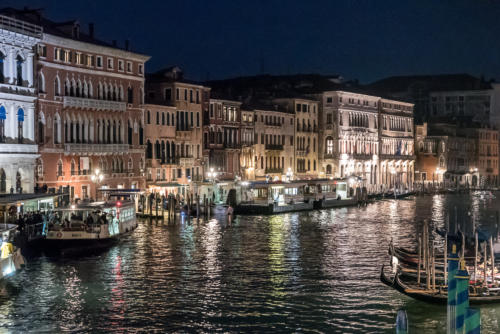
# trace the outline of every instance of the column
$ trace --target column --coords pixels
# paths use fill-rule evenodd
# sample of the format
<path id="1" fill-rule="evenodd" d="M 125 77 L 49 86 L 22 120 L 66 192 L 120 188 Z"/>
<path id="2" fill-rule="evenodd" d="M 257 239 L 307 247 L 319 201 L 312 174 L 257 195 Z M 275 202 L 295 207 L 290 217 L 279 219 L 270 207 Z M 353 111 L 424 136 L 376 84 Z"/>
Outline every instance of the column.
<path id="1" fill-rule="evenodd" d="M 16 118 L 16 112 L 14 104 L 9 104 L 11 105 L 6 105 L 6 109 L 7 113 L 6 118 L 7 116 L 5 127 L 5 133 L 6 137 L 15 138 L 16 138 L 17 134 L 17 127 L 16 129 L 17 123 L 15 122 Z"/>
<path id="2" fill-rule="evenodd" d="M 34 110 L 34 106 L 29 106 L 26 111 L 24 124 L 23 131 L 23 137 L 27 138 L 34 141 L 34 117 L 35 119 Z"/>
<path id="3" fill-rule="evenodd" d="M 14 84 L 16 76 L 16 61 L 15 57 L 16 53 L 15 54 L 15 49 L 11 49 L 8 56 L 7 57 L 8 68 L 10 68 L 9 73 L 9 79 L 8 83 L 10 84 Z"/>
<path id="4" fill-rule="evenodd" d="M 28 87 L 32 87 L 34 86 L 33 73 L 33 61 L 34 53 L 30 52 L 28 55 L 25 67 L 26 67 L 27 72 L 26 70 L 28 85 Z"/>

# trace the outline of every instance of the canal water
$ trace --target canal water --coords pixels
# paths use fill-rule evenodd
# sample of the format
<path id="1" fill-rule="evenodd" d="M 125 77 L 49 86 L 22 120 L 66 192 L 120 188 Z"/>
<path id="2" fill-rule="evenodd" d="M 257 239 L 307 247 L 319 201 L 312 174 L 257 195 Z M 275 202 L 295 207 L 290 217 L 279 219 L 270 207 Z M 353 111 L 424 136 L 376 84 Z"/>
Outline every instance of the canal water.
<path id="1" fill-rule="evenodd" d="M 102 254 L 74 259 L 53 260 L 43 257 L 30 259 L 27 268 L 4 282 L 0 299 L 0 332 L 194 332 L 284 332 L 393 333 L 397 309 L 406 308 L 413 333 L 445 333 L 446 308 L 411 300 L 379 282 L 380 265 L 388 260 L 387 249 L 392 237 L 397 245 L 415 246 L 415 232 L 427 217 L 435 226 L 443 226 L 447 213 L 471 211 L 471 217 L 485 228 L 494 229 L 494 212 L 500 209 L 500 200 L 485 201 L 462 195 L 438 195 L 405 200 L 384 200 L 359 208 L 347 208 L 268 216 L 237 217 L 231 226 L 227 226 L 222 213 L 219 219 L 205 222 L 179 222 L 173 225 L 142 221 L 136 231 Z M 480 308 L 484 333 L 499 333 L 500 305 Z"/>

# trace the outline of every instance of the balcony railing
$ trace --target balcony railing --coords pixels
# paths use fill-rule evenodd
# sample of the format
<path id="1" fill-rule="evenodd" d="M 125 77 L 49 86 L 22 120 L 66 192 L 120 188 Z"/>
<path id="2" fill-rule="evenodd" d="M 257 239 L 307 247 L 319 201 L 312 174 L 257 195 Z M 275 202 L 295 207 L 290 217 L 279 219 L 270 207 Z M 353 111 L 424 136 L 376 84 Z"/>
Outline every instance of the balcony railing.
<path id="1" fill-rule="evenodd" d="M 297 156 L 306 156 L 308 153 L 308 151 L 304 149 L 305 150 L 297 150 L 296 152 Z"/>
<path id="2" fill-rule="evenodd" d="M 124 102 L 112 101 L 83 98 L 77 97 L 65 96 L 63 102 L 63 107 L 72 107 L 84 109 L 90 109 L 104 111 L 110 110 L 115 111 L 126 111 L 126 103 Z"/>
<path id="3" fill-rule="evenodd" d="M 281 173 L 282 175 L 283 171 L 283 168 L 266 168 L 265 171 L 265 173 Z"/>
<path id="4" fill-rule="evenodd" d="M 1 83 L 0 84 L 0 92 L 6 93 L 10 93 L 19 95 L 23 95 L 30 96 L 35 95 L 35 88 L 31 87 L 21 86 L 11 84 Z"/>
<path id="5" fill-rule="evenodd" d="M 129 150 L 129 144 L 91 144 L 69 143 L 64 144 L 65 153 L 79 153 L 94 154 L 117 153 L 127 153 Z"/>
<path id="6" fill-rule="evenodd" d="M 268 150 L 283 150 L 283 145 L 281 144 L 265 144 L 265 149 Z"/>
<path id="7" fill-rule="evenodd" d="M 43 30 L 41 26 L 36 25 L 19 20 L 6 16 L 0 15 L 0 28 L 16 32 L 22 34 L 34 37 L 41 38 Z"/>
<path id="8" fill-rule="evenodd" d="M 190 167 L 194 165 L 194 158 L 192 157 L 180 157 L 179 160 L 179 165 L 185 167 Z"/>
<path id="9" fill-rule="evenodd" d="M 190 130 L 176 130 L 176 139 L 185 140 L 189 140 L 191 139 L 192 131 Z"/>

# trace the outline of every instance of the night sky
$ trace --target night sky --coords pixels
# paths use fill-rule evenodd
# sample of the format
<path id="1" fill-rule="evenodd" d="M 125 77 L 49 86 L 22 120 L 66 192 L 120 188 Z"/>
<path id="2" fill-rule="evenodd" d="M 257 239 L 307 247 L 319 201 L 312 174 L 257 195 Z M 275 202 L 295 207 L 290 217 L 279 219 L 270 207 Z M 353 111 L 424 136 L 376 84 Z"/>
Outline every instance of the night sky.
<path id="1" fill-rule="evenodd" d="M 418 74 L 465 73 L 500 79 L 500 2 L 481 0 L 462 1 L 458 0 L 407 1 L 401 0 L 290 1 L 259 0 L 246 1 L 226 0 L 126 1 L 122 0 L 100 1 L 85 0 L 73 1 L 49 0 L 1 0 L 0 6 L 28 7 L 43 7 L 47 16 L 56 21 L 79 19 L 85 30 L 89 22 L 95 22 L 96 37 L 110 42 L 115 38 L 121 46 L 125 39 L 130 39 L 133 50 L 153 56 L 146 66 L 148 72 L 172 65 L 180 65 L 191 79 L 201 80 L 267 73 L 273 74 L 311 73 L 339 74 L 349 79 L 358 79 L 364 83 L 393 75 Z"/>

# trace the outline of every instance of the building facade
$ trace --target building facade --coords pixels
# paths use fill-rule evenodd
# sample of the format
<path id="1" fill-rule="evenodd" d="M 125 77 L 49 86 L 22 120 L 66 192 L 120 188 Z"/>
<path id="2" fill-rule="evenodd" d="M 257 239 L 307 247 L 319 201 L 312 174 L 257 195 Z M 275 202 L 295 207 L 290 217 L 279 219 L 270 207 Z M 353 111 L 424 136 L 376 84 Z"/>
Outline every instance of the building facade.
<path id="1" fill-rule="evenodd" d="M 145 111 L 145 131 L 146 153 L 146 184 L 148 191 L 161 193 L 162 195 L 177 194 L 179 189 L 176 182 L 177 178 L 177 169 L 179 160 L 176 155 L 176 108 L 171 106 L 146 104 L 144 107 Z"/>
<path id="2" fill-rule="evenodd" d="M 34 183 L 36 160 L 38 156 L 38 149 L 35 143 L 35 112 L 36 86 L 34 72 L 34 50 L 42 35 L 42 30 L 41 26 L 18 20 L 8 16 L 0 15 L 0 193 L 34 192 Z"/>
<path id="3" fill-rule="evenodd" d="M 499 167 L 498 169 L 499 141 L 499 131 L 491 128 L 485 128 L 481 127 L 479 128 L 470 128 L 466 130 L 469 138 L 470 137 L 474 138 L 475 142 L 477 158 L 476 159 L 476 165 L 474 168 L 478 178 L 473 178 L 471 184 L 475 186 L 485 187 L 498 185 Z"/>
<path id="4" fill-rule="evenodd" d="M 285 180 L 293 177 L 294 163 L 294 155 L 295 129 L 294 114 L 285 110 L 271 106 L 267 107 L 257 107 L 254 109 L 255 121 L 255 139 L 254 143 L 255 151 L 255 178 L 261 180 L 265 179 L 274 180 Z"/>
<path id="5" fill-rule="evenodd" d="M 258 139 L 255 133 L 255 114 L 253 110 L 245 110 L 243 107 L 241 110 L 241 142 L 240 165 L 240 174 L 243 180 L 254 180 L 255 178 L 256 159 L 255 148 L 255 143 Z"/>
<path id="6" fill-rule="evenodd" d="M 204 155 L 208 156 L 208 169 L 213 170 L 217 173 L 219 180 L 233 180 L 240 175 L 241 131 L 240 133 L 241 117 L 241 102 L 218 99 L 210 99 L 207 121 L 204 126 Z"/>
<path id="7" fill-rule="evenodd" d="M 98 188 L 144 188 L 144 131 L 143 116 L 144 64 L 150 57 L 128 51 L 95 39 L 93 35 L 93 26 L 89 27 L 88 34 L 81 31 L 78 21 L 56 23 L 42 18 L 39 12 L 21 12 L 15 13 L 30 20 L 43 22 L 43 36 L 37 46 L 36 74 L 38 85 L 37 123 L 35 134 L 40 154 L 37 167 L 37 183 L 47 187 L 51 192 L 68 186 L 72 200 L 99 197 Z M 92 181 L 92 175 L 97 173 L 104 175 L 102 180 L 99 184 Z"/>
<path id="8" fill-rule="evenodd" d="M 209 108 L 210 89 L 197 83 L 185 80 L 181 69 L 177 67 L 171 67 L 157 72 L 147 77 L 147 103 L 175 107 L 176 112 L 174 121 L 175 127 L 175 138 L 176 178 L 181 196 L 185 196 L 187 192 L 196 192 L 197 184 L 203 181 L 208 161 L 203 155 L 203 115 Z M 173 151 L 171 147 L 171 155 Z"/>
<path id="9" fill-rule="evenodd" d="M 379 122 L 380 150 L 379 155 L 380 175 L 380 179 L 376 182 L 387 188 L 407 188 L 414 184 L 414 165 L 415 161 L 414 148 L 413 104 L 393 100 L 381 99 L 379 103 Z"/>
<path id="10" fill-rule="evenodd" d="M 300 98 L 289 98 L 285 99 L 277 99 L 273 101 L 287 110 L 295 114 L 295 134 L 294 157 L 294 168 L 292 168 L 296 179 L 315 178 L 319 176 L 319 166 L 318 153 L 319 149 L 318 138 L 318 102 L 310 99 Z"/>

